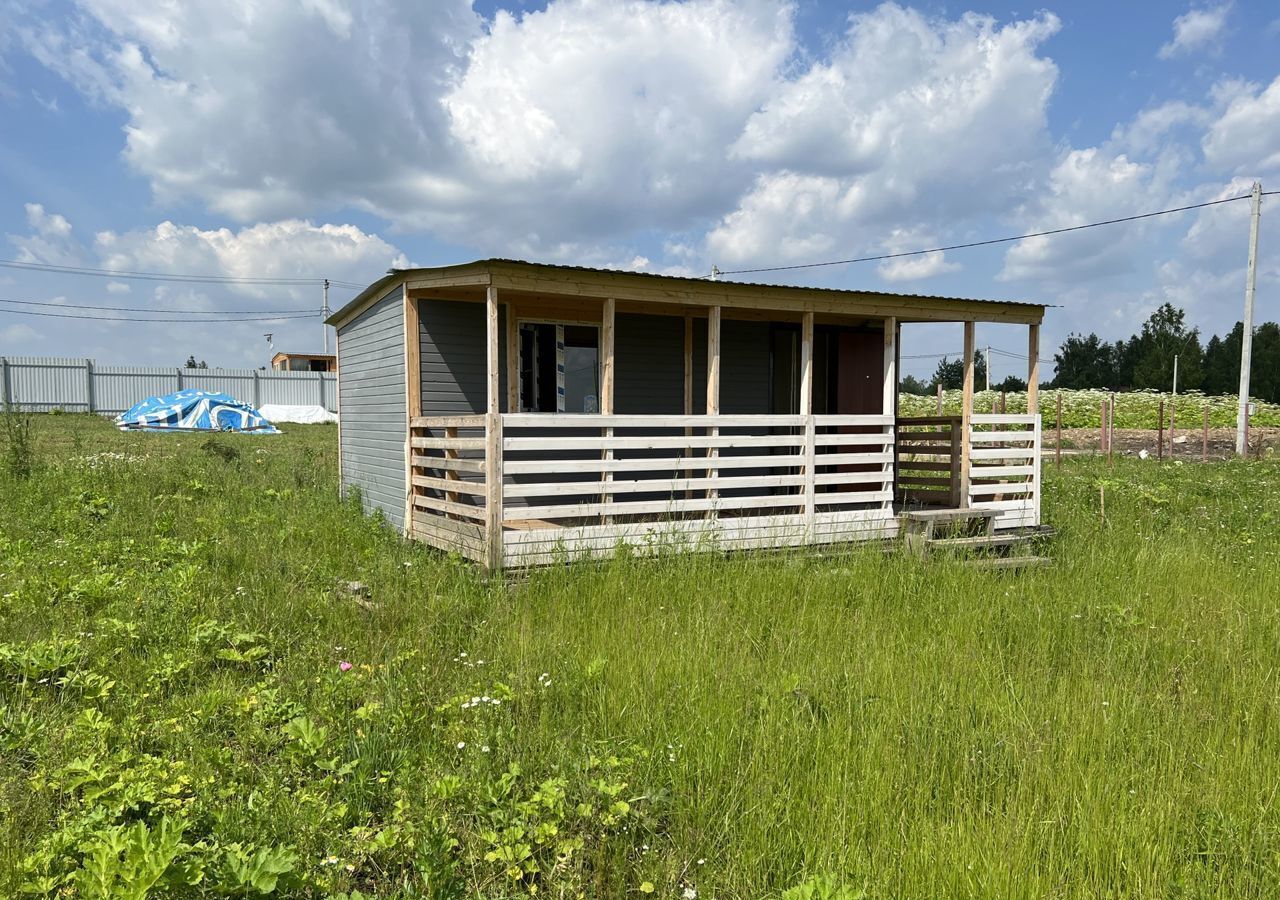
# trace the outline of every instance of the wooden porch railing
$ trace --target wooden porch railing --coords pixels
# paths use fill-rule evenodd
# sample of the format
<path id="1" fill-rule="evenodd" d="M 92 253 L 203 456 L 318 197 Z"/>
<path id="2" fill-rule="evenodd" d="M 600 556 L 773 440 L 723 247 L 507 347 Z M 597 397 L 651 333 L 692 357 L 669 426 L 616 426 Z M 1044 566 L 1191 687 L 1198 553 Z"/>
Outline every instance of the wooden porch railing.
<path id="1" fill-rule="evenodd" d="M 1023 414 L 974 414 L 971 421 L 971 433 L 969 506 L 1000 511 L 995 523 L 996 528 L 1022 527 L 1040 524 L 1041 476 L 1042 441 L 1040 416 Z"/>
<path id="2" fill-rule="evenodd" d="M 897 428 L 895 493 L 897 501 L 905 506 L 961 507 L 962 418 L 958 416 L 933 416 L 929 417 L 899 417 L 896 422 Z"/>
<path id="3" fill-rule="evenodd" d="M 410 473 L 408 507 L 410 534 L 444 549 L 455 550 L 465 557 L 484 563 L 487 557 L 486 528 L 487 497 L 485 415 L 418 417 L 410 420 Z"/>

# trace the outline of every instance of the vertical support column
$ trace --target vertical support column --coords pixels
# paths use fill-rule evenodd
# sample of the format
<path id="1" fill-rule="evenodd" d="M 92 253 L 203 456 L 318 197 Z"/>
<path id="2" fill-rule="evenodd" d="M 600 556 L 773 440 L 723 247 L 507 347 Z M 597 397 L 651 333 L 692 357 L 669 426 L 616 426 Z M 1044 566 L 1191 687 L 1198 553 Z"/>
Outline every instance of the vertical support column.
<path id="1" fill-rule="evenodd" d="M 806 310 L 802 318 L 800 359 L 799 411 L 804 421 L 804 479 L 803 486 L 805 530 L 810 541 L 816 525 L 816 429 L 813 411 L 813 357 L 814 313 Z"/>
<path id="2" fill-rule="evenodd" d="M 498 289 L 490 285 L 486 291 L 486 349 L 487 373 L 485 434 L 486 542 L 485 568 L 491 573 L 499 571 L 503 564 L 503 498 L 502 421 L 499 409 L 499 340 Z"/>
<path id="3" fill-rule="evenodd" d="M 414 419 L 422 415 L 421 397 L 420 328 L 420 313 L 418 302 L 410 298 L 407 283 L 402 289 L 406 399 L 405 477 L 406 493 L 406 503 L 404 517 L 404 534 L 413 536 L 413 522 L 418 491 L 414 481 L 413 450 Z"/>
<path id="4" fill-rule="evenodd" d="M 712 306 L 708 312 L 708 341 L 707 364 L 706 405 L 706 416 L 719 416 L 720 383 L 721 306 Z M 718 459 L 718 448 L 710 447 L 707 454 L 709 459 Z M 708 429 L 708 436 L 715 437 L 719 435 L 719 426 L 713 426 Z M 716 466 L 707 473 L 710 479 L 718 478 L 719 470 Z M 707 493 L 708 499 L 714 499 L 719 495 L 715 488 L 710 488 Z"/>
<path id="5" fill-rule="evenodd" d="M 968 507 L 970 503 L 971 458 L 973 401 L 975 377 L 975 323 L 971 320 L 964 322 L 964 377 L 961 408 L 961 447 L 960 490 L 961 502 L 964 507 Z"/>
<path id="6" fill-rule="evenodd" d="M 252 391 L 253 401 L 255 408 L 262 406 L 261 395 L 261 388 L 258 370 L 254 368 L 252 376 Z"/>
<path id="7" fill-rule="evenodd" d="M 3 407 L 6 411 L 12 404 L 12 398 L 8 360 L 4 357 L 0 357 L 0 399 L 3 403 Z"/>
<path id="8" fill-rule="evenodd" d="M 1040 323 L 1028 325 L 1027 413 L 1031 415 L 1038 415 L 1039 368 Z"/>
<path id="9" fill-rule="evenodd" d="M 506 306 L 505 331 L 507 389 L 506 394 L 506 413 L 516 413 L 520 411 L 519 336 L 515 305 L 508 299 Z"/>
<path id="10" fill-rule="evenodd" d="M 85 358 L 85 384 L 86 408 L 88 413 L 92 413 L 96 412 L 94 390 L 94 367 L 93 360 L 89 358 Z"/>
<path id="11" fill-rule="evenodd" d="M 887 426 L 882 426 L 882 433 L 887 435 L 890 458 L 882 467 L 888 483 L 888 496 L 883 505 L 886 515 L 892 515 L 893 489 L 895 482 L 896 452 L 896 423 L 895 412 L 898 390 L 897 354 L 897 318 L 885 318 L 884 323 L 883 376 L 882 415 L 890 417 Z"/>
<path id="12" fill-rule="evenodd" d="M 615 340 L 616 301 L 612 298 L 606 298 L 603 303 L 600 339 L 601 369 L 601 379 L 599 408 L 602 415 L 610 416 L 614 414 Z M 606 440 L 606 447 L 603 453 L 605 469 L 602 475 L 602 482 L 607 483 L 612 482 L 612 472 L 608 465 L 614 458 L 612 443 L 614 432 L 613 426 L 606 426 L 604 433 Z M 606 490 L 602 497 L 602 503 L 610 503 L 612 495 Z M 608 521 L 608 517 L 602 516 L 602 521 Z"/>

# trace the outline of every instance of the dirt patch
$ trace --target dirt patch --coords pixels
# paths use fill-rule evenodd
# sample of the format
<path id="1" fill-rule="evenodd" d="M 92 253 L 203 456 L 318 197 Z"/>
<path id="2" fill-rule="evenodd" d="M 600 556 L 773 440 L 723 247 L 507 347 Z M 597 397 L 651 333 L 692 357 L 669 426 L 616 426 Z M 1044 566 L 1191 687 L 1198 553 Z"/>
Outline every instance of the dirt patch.
<path id="1" fill-rule="evenodd" d="M 1203 429 L 1179 429 L 1172 436 L 1166 431 L 1164 435 L 1163 458 L 1192 461 L 1200 461 L 1204 452 Z M 1113 452 L 1118 455 L 1138 455 L 1145 450 L 1151 460 L 1159 458 L 1158 444 L 1159 436 L 1155 429 L 1115 429 Z M 1096 453 L 1100 450 L 1100 428 L 1062 429 L 1062 446 L 1064 455 L 1076 453 Z M 1280 453 L 1280 427 L 1257 427 L 1249 430 L 1250 457 Z M 1207 455 L 1209 460 L 1222 460 L 1235 457 L 1235 428 L 1210 428 Z M 1044 455 L 1049 458 L 1054 455 L 1056 444 L 1056 432 L 1050 427 L 1045 429 L 1043 436 Z"/>

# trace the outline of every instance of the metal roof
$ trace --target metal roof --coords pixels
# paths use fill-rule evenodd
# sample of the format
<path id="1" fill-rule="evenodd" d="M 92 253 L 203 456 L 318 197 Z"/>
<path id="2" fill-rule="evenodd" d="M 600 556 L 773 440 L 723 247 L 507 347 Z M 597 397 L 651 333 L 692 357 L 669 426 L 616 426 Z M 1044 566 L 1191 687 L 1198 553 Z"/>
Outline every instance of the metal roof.
<path id="1" fill-rule="evenodd" d="M 418 274 L 472 266 L 511 265 L 566 272 L 579 272 L 600 275 L 621 275 L 630 278 L 674 283 L 706 285 L 711 283 L 742 288 L 782 289 L 833 295 L 862 296 L 871 295 L 907 300 L 981 303 L 1007 307 L 1017 306 L 1045 308 L 1046 304 L 1023 301 L 997 300 L 939 295 L 811 286 L 762 282 L 747 282 L 724 279 L 713 282 L 707 277 L 679 276 L 627 270 L 535 262 L 506 258 L 489 258 L 447 266 L 391 269 L 387 275 L 371 284 L 350 301 L 332 314 L 328 323 L 340 322 L 348 311 L 359 305 L 382 286 L 397 279 Z"/>

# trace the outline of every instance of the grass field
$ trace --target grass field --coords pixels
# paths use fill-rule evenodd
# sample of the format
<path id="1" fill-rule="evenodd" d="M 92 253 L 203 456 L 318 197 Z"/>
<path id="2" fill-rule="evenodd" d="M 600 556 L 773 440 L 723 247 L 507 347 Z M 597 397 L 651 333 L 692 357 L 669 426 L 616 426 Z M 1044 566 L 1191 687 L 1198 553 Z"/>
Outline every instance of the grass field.
<path id="1" fill-rule="evenodd" d="M 470 566 L 404 542 L 336 497 L 334 428 L 293 426 L 282 436 L 122 435 L 101 420 L 63 414 L 36 421 L 36 471 L 25 481 L 0 475 L 0 896 L 150 897 L 227 896 L 824 898 L 883 897 L 1274 896 L 1280 875 L 1280 463 L 1190 464 L 1074 459 L 1046 471 L 1044 517 L 1059 528 L 1053 568 L 1009 576 L 861 548 L 833 555 L 686 556 L 545 569 L 507 585 L 485 583 Z M 367 596 L 338 584 L 359 580 Z"/>

